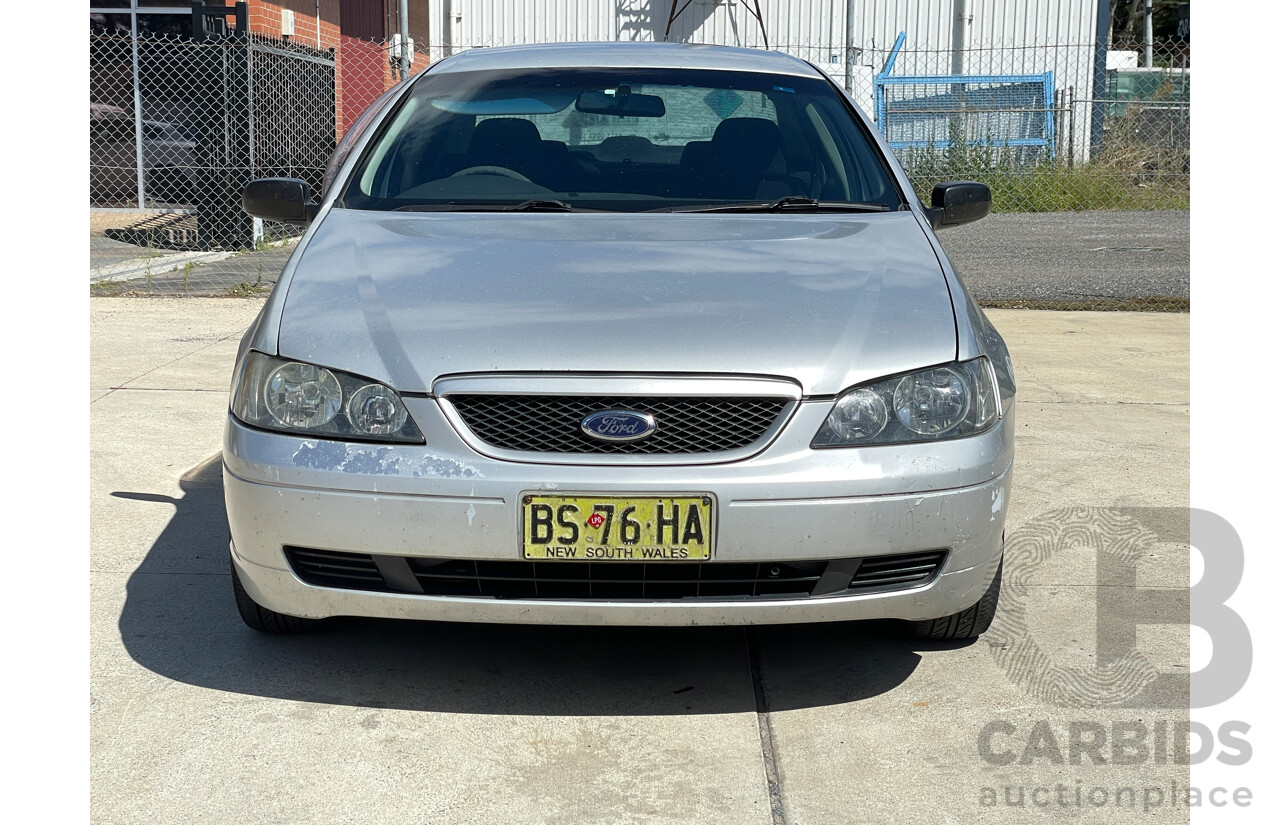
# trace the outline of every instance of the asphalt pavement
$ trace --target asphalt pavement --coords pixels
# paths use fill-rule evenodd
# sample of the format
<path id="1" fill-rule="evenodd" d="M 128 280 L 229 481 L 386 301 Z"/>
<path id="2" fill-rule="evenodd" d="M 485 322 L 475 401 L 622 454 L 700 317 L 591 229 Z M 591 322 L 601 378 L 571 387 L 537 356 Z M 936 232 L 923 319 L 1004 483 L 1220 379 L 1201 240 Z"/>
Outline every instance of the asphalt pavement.
<path id="1" fill-rule="evenodd" d="M 1137 624 L 1135 588 L 1143 587 L 1185 610 L 1189 572 L 1189 314 L 990 311 L 1010 345 L 1019 378 L 1016 457 L 1004 594 L 992 631 L 974 643 L 925 643 L 908 639 L 893 622 L 742 628 L 591 629 L 337 620 L 322 634 L 294 637 L 261 636 L 241 624 L 232 601 L 218 451 L 237 340 L 261 306 L 261 296 L 247 299 L 97 298 L 91 305 L 90 765 L 92 821 L 107 823 L 726 823 L 786 824 L 990 822 L 1184 822 L 1188 766 L 1175 764 L 1176 730 L 1187 721 L 1188 626 L 1142 624 L 1132 637 L 1098 632 Z M 1136 725 L 1144 731 L 1142 759 L 1112 760 L 1111 744 Z"/>
<path id="2" fill-rule="evenodd" d="M 973 224 L 942 230 L 938 236 L 962 279 L 980 301 L 1011 300 L 1069 302 L 1165 297 L 1190 298 L 1190 243 L 1189 212 L 1084 212 L 994 214 Z"/>

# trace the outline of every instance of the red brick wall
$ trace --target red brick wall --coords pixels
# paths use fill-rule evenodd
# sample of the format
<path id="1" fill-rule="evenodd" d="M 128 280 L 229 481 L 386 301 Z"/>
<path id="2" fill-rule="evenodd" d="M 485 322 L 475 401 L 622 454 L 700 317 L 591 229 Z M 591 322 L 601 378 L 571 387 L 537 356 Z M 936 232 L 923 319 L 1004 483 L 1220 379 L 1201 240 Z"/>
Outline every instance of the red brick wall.
<path id="1" fill-rule="evenodd" d="M 249 10 L 251 31 L 277 37 L 281 37 L 281 11 L 286 9 L 294 11 L 294 34 L 290 39 L 302 45 L 322 49 L 335 48 L 339 45 L 340 25 L 339 0 L 283 0 L 268 3 L 264 0 L 251 0 Z M 319 24 L 317 28 L 317 7 L 319 11 Z"/>
<path id="2" fill-rule="evenodd" d="M 387 49 L 384 44 L 371 42 L 350 37 L 342 36 L 339 48 L 339 65 L 343 80 L 339 121 L 341 132 L 345 132 L 366 108 L 389 87 L 390 75 Z"/>

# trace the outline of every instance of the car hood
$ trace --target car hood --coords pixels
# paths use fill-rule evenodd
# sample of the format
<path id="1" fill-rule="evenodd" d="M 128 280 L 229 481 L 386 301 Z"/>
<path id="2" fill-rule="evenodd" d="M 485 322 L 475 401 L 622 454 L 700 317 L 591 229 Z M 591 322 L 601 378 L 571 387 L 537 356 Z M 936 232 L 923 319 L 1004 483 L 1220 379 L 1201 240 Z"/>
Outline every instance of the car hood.
<path id="1" fill-rule="evenodd" d="M 955 358 L 956 329 L 950 296 L 938 259 L 912 213 L 793 215 L 557 213 L 392 213 L 334 209 L 327 214 L 295 264 L 278 327 L 280 355 L 354 372 L 406 391 L 428 392 L 443 375 L 485 372 L 555 372 L 754 374 L 792 378 L 807 395 L 833 394 L 863 381 Z"/>

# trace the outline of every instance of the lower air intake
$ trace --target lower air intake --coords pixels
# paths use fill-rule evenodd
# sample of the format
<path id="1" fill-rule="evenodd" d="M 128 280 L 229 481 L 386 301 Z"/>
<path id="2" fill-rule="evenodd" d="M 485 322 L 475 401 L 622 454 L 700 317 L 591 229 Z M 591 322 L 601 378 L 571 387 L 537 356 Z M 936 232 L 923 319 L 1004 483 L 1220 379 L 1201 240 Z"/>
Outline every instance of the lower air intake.
<path id="1" fill-rule="evenodd" d="M 812 598 L 903 590 L 928 585 L 939 575 L 947 556 L 944 550 L 887 556 L 814 561 L 681 563 L 525 561 L 495 561 L 379 556 L 293 547 L 285 547 L 286 558 L 296 575 L 307 584 L 342 589 L 416 594 L 420 595 L 506 599 L 640 601 L 696 599 L 731 601 L 790 598 Z"/>

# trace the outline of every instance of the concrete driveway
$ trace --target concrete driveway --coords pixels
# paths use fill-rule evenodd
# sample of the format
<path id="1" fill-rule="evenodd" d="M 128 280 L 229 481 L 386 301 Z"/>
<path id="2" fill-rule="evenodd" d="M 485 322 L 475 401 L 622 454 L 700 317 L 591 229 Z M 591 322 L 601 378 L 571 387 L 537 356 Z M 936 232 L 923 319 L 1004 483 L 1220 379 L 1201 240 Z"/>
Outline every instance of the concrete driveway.
<path id="1" fill-rule="evenodd" d="M 255 634 L 240 623 L 231 598 L 218 456 L 230 366 L 239 337 L 262 303 L 259 299 L 96 299 L 91 302 L 91 797 L 94 822 L 153 823 L 889 823 L 1186 820 L 1187 766 L 1175 764 L 1187 715 L 1187 624 L 1142 625 L 1134 605 L 1162 599 L 1176 621 L 1189 576 L 1185 518 L 1189 495 L 1189 314 L 990 312 L 1011 345 L 1019 375 L 1017 462 L 1004 595 L 993 631 L 973 644 L 927 644 L 908 640 L 890 622 L 744 629 L 610 629 L 507 627 L 338 620 L 327 633 L 286 639 Z"/>

